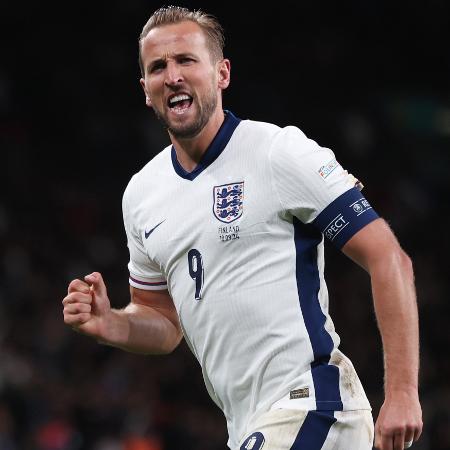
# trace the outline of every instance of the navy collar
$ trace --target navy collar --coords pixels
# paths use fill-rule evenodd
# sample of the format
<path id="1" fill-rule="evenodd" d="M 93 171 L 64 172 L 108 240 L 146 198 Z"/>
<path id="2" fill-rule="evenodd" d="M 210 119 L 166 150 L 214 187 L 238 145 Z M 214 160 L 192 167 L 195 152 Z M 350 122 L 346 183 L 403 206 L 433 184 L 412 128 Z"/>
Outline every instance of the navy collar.
<path id="1" fill-rule="evenodd" d="M 229 111 L 225 110 L 225 119 L 216 135 L 199 162 L 193 171 L 187 172 L 180 164 L 177 159 L 175 149 L 172 145 L 171 152 L 172 163 L 176 173 L 183 178 L 192 181 L 204 170 L 215 161 L 222 152 L 228 143 L 236 128 L 241 120 L 235 116 Z"/>

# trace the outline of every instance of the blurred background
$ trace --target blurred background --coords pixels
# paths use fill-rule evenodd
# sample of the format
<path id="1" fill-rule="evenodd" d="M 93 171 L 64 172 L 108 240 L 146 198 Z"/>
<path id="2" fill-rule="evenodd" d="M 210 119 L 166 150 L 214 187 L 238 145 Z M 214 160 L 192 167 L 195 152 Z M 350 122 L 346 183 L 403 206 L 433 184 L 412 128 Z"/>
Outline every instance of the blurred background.
<path id="1" fill-rule="evenodd" d="M 225 419 L 206 394 L 198 364 L 184 343 L 170 356 L 151 357 L 133 355 L 101 345 L 63 325 L 61 302 L 70 281 L 96 270 L 103 273 L 114 307 L 128 304 L 128 256 L 121 212 L 121 197 L 129 178 L 168 143 L 168 136 L 145 105 L 139 82 L 136 41 L 150 13 L 163 3 L 135 0 L 109 2 L 2 2 L 0 6 L 0 148 L 1 152 L 0 245 L 0 450 L 213 450 L 226 449 Z M 318 143 L 334 150 L 340 163 L 365 184 L 365 195 L 390 224 L 414 262 L 421 322 L 421 367 L 420 386 L 425 426 L 421 441 L 412 447 L 418 450 L 450 450 L 449 280 L 447 259 L 449 252 L 448 226 L 450 149 L 450 9 L 447 0 L 399 2 L 366 0 L 343 2 L 280 2 L 264 7 L 245 2 L 182 2 L 182 6 L 205 9 L 219 18 L 226 31 L 225 54 L 232 62 L 232 82 L 224 97 L 224 105 L 239 117 L 297 126 Z M 344 352 L 353 360 L 377 416 L 383 397 L 382 348 L 374 317 L 368 276 L 327 243 L 327 271 L 332 313 Z"/>

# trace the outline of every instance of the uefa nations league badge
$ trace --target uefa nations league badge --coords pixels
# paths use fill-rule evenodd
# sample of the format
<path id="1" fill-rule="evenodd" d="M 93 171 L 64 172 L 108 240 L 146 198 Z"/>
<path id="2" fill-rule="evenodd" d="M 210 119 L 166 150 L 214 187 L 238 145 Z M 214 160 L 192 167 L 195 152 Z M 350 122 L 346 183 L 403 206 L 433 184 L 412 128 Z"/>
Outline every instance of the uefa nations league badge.
<path id="1" fill-rule="evenodd" d="M 213 191 L 213 212 L 215 217 L 222 222 L 228 224 L 238 219 L 242 216 L 243 212 L 244 182 L 237 182 L 218 186 L 214 186 Z"/>

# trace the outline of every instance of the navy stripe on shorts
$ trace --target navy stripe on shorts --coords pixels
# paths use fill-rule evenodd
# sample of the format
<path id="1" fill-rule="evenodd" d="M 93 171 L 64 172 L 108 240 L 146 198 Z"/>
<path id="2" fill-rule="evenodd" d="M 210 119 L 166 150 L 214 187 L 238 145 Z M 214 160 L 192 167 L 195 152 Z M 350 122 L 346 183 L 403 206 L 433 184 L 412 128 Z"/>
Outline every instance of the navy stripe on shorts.
<path id="1" fill-rule="evenodd" d="M 326 439 L 331 426 L 336 422 L 333 411 L 309 411 L 292 446 L 290 450 L 320 450 L 322 447 Z"/>

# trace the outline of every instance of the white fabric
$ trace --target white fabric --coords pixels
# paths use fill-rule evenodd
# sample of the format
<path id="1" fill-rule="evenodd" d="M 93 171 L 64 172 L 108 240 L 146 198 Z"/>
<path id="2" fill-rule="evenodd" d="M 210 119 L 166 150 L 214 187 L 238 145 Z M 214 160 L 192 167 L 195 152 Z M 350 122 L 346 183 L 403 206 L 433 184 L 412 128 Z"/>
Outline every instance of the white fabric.
<path id="1" fill-rule="evenodd" d="M 287 409 L 276 409 L 265 413 L 256 419 L 246 431 L 244 437 L 236 448 L 237 450 L 248 447 L 252 447 L 247 450 L 281 450 L 300 449 L 293 444 L 300 433 L 313 433 L 312 440 L 317 439 L 317 428 L 308 428 L 305 421 L 308 411 Z M 371 412 L 367 410 L 357 410 L 355 411 L 335 411 L 333 415 L 336 420 L 331 426 L 322 445 L 313 449 L 315 450 L 372 450 L 374 437 L 374 425 Z M 251 436 L 256 433 L 261 433 L 263 437 L 258 440 L 251 441 Z M 264 440 L 262 447 L 257 444 Z M 306 447 L 305 450 L 313 450 Z M 251 446 L 254 441 L 256 445 Z"/>
<path id="2" fill-rule="evenodd" d="M 308 409 L 315 409 L 314 392 L 310 365 L 314 358 L 310 341 L 299 304 L 296 276 L 296 249 L 294 241 L 293 215 L 308 224 L 328 205 L 339 196 L 354 186 L 354 179 L 337 163 L 331 150 L 322 148 L 295 127 L 280 128 L 272 124 L 250 121 L 241 121 L 220 156 L 193 180 L 183 178 L 175 172 L 171 157 L 171 148 L 167 147 L 130 180 L 123 197 L 124 220 L 130 254 L 129 268 L 131 285 L 143 289 L 165 289 L 164 281 L 177 309 L 186 341 L 201 365 L 206 386 L 212 398 L 225 414 L 230 437 L 228 445 L 234 448 L 251 420 L 298 386 L 309 386 L 309 397 L 304 399 L 303 406 Z M 344 409 L 371 409 L 352 365 L 338 350 L 332 353 L 340 370 L 340 387 Z M 242 216 L 229 223 L 221 222 L 215 214 L 216 206 L 215 187 L 243 182 Z M 319 306 L 327 318 L 325 326 L 336 349 L 340 342 L 328 313 L 328 295 L 323 275 L 323 239 L 318 247 L 317 266 L 320 277 Z M 204 282 L 199 300 L 195 299 L 196 283 L 189 270 L 199 270 L 197 258 L 188 260 L 188 251 L 196 249 L 201 255 Z"/>

